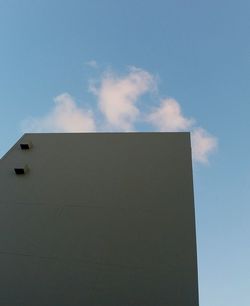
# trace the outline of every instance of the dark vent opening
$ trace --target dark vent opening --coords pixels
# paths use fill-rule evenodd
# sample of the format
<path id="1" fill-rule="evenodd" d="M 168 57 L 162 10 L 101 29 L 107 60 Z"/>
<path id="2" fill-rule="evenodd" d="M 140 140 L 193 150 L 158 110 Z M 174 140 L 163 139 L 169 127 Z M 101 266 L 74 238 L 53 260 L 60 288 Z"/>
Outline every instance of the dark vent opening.
<path id="1" fill-rule="evenodd" d="M 21 143 L 20 146 L 22 150 L 29 150 L 30 148 L 30 144 L 28 143 Z"/>
<path id="2" fill-rule="evenodd" d="M 25 169 L 23 168 L 16 168 L 14 169 L 16 174 L 18 175 L 22 175 L 25 174 Z"/>

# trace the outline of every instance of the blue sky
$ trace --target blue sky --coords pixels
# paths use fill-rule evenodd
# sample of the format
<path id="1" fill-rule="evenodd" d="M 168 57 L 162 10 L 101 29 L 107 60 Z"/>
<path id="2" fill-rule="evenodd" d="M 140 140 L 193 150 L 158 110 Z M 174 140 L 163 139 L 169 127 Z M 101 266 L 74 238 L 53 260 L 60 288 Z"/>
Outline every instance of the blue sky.
<path id="1" fill-rule="evenodd" d="M 250 143 L 249 138 L 250 126 L 248 118 L 250 113 L 250 2 L 246 0 L 233 1 L 157 0 L 129 0 L 125 1 L 109 0 L 68 0 L 7 0 L 0 3 L 0 155 L 4 154 L 25 131 L 116 130 L 122 131 L 191 130 L 195 145 L 194 172 L 199 270 L 200 306 L 250 306 L 250 228 L 249 224 L 250 206 Z"/>

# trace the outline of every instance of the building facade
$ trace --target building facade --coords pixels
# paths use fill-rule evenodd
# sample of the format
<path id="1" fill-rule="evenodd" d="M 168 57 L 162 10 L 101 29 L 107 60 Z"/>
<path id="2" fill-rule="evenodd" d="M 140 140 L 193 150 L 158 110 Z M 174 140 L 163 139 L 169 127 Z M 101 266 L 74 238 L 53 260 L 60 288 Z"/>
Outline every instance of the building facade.
<path id="1" fill-rule="evenodd" d="M 189 133 L 74 133 L 72 134 L 25 134 L 0 161 L 0 305 L 9 306 L 80 306 L 198 306 L 198 291 L 194 203 L 190 138 Z"/>

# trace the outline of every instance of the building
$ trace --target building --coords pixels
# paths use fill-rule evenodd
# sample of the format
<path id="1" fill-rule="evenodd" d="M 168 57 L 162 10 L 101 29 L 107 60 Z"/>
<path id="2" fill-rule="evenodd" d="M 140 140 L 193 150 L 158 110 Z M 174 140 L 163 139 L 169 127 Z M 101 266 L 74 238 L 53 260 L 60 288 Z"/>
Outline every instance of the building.
<path id="1" fill-rule="evenodd" d="M 198 306 L 198 290 L 194 206 L 190 137 L 188 133 L 80 133 L 78 134 L 25 134 L 0 161 L 0 305 L 9 306 L 80 306 Z"/>

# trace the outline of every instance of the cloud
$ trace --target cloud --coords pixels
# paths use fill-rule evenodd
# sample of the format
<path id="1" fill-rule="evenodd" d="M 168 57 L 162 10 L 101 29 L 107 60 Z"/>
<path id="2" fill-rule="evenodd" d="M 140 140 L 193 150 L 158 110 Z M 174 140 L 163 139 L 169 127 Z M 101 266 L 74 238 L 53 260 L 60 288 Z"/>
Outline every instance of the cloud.
<path id="1" fill-rule="evenodd" d="M 54 105 L 51 111 L 46 115 L 42 117 L 26 119 L 22 124 L 23 132 L 72 132 L 117 131 L 134 131 L 136 123 L 141 122 L 148 131 L 152 126 L 155 131 L 179 132 L 184 131 L 191 131 L 191 136 L 192 152 L 193 160 L 202 163 L 208 163 L 208 157 L 217 149 L 217 139 L 211 135 L 203 128 L 196 125 L 196 120 L 185 116 L 182 111 L 180 104 L 174 98 L 166 98 L 161 100 L 158 107 L 152 108 L 148 113 L 144 110 L 149 108 L 147 102 L 144 108 L 142 103 L 138 104 L 142 96 L 154 92 L 157 88 L 156 78 L 148 72 L 142 69 L 131 67 L 126 75 L 118 75 L 111 71 L 105 72 L 97 83 L 92 80 L 89 85 L 90 92 L 96 97 L 97 110 L 94 106 L 95 111 L 87 110 L 77 105 L 72 97 L 68 93 L 64 93 L 58 96 L 54 99 Z M 100 113 L 103 119 L 100 122 Z"/>
<path id="2" fill-rule="evenodd" d="M 195 127 L 195 120 L 191 118 L 187 118 L 182 114 L 181 107 L 177 101 L 171 98 L 163 100 L 158 108 L 154 109 L 147 117 L 147 121 L 157 128 L 157 130 L 161 131 L 174 132 L 187 131 L 191 131 L 192 151 L 193 159 L 198 162 L 204 163 L 208 163 L 208 156 L 215 150 L 217 146 L 217 142 L 216 138 L 211 135 L 204 129 L 200 127 Z"/>
<path id="3" fill-rule="evenodd" d="M 85 63 L 87 66 L 88 66 L 92 68 L 96 68 L 94 69 L 98 68 L 98 64 L 95 60 L 91 60 Z"/>
<path id="4" fill-rule="evenodd" d="M 208 155 L 214 151 L 217 147 L 217 139 L 213 136 L 212 136 L 206 131 L 202 128 L 195 128 L 192 132 L 191 134 L 192 152 L 194 160 L 203 163 L 208 163 Z"/>
<path id="5" fill-rule="evenodd" d="M 102 79 L 99 87 L 91 86 L 91 91 L 97 96 L 99 108 L 111 128 L 124 131 L 130 131 L 134 129 L 134 122 L 138 119 L 140 112 L 136 104 L 142 95 L 152 91 L 155 87 L 155 82 L 154 78 L 151 74 L 144 70 L 132 67 L 127 75 L 120 77 L 111 72 L 105 74 Z"/>
<path id="6" fill-rule="evenodd" d="M 31 118 L 23 121 L 22 126 L 23 131 L 28 132 L 90 132 L 95 131 L 95 124 L 93 116 L 91 111 L 87 111 L 82 108 L 78 107 L 71 96 L 67 93 L 63 93 L 55 98 L 54 101 L 55 104 L 53 109 L 48 114 L 43 117 L 39 118 Z"/>
<path id="7" fill-rule="evenodd" d="M 172 132 L 183 131 L 187 130 L 193 125 L 194 121 L 193 119 L 185 118 L 181 112 L 181 108 L 178 102 L 171 98 L 167 98 L 169 99 L 164 99 L 161 103 L 160 107 L 159 107 L 150 113 L 147 119 L 150 122 L 154 125 L 161 131 L 167 131 Z"/>

